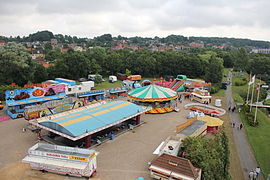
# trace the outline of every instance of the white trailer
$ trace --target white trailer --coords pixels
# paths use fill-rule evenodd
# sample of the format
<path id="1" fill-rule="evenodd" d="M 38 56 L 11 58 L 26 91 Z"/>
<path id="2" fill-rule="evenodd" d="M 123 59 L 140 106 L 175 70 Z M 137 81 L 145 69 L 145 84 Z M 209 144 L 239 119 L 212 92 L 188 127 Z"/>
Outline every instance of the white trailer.
<path id="1" fill-rule="evenodd" d="M 91 90 L 94 86 L 94 81 L 87 81 L 85 82 L 81 82 L 81 84 L 79 85 L 70 86 L 68 85 L 66 86 L 65 93 L 68 95 L 74 94 L 75 95 L 79 93 L 81 93 L 90 92 Z"/>
<path id="2" fill-rule="evenodd" d="M 117 81 L 117 77 L 115 76 L 109 76 L 109 82 L 113 83 Z"/>
<path id="3" fill-rule="evenodd" d="M 36 170 L 45 171 L 66 175 L 82 177 L 89 177 L 93 176 L 96 172 L 97 166 L 96 157 L 99 153 L 93 150 L 63 146 L 61 146 L 48 144 L 38 143 L 32 147 L 28 150 L 28 154 L 22 161 L 26 163 L 29 163 L 31 168 Z"/>

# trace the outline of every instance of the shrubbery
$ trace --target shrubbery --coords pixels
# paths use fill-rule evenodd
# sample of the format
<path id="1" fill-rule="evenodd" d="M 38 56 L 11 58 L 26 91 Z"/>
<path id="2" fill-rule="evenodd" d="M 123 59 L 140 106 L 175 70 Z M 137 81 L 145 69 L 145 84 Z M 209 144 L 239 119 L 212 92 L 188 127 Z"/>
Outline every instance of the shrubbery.
<path id="1" fill-rule="evenodd" d="M 214 138 L 209 139 L 203 138 L 197 138 L 189 137 L 184 140 L 182 146 L 183 144 L 186 154 L 186 158 L 190 160 L 195 167 L 198 167 L 202 169 L 202 179 L 222 179 L 227 180 L 225 179 L 230 179 L 230 176 L 228 171 L 229 167 L 229 153 L 230 155 L 228 144 L 228 138 L 224 131 L 222 130 L 220 134 L 216 134 Z"/>
<path id="2" fill-rule="evenodd" d="M 242 86 L 246 84 L 247 82 L 243 79 L 237 79 L 236 81 L 235 79 L 234 85 L 237 86 Z"/>

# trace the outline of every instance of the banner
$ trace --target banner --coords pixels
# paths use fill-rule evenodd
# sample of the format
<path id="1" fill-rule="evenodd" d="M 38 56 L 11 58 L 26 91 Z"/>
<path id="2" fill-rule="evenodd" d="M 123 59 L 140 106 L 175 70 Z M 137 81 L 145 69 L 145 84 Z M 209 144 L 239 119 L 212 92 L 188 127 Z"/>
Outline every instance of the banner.
<path id="1" fill-rule="evenodd" d="M 248 84 L 249 85 L 253 84 L 255 81 L 255 74 L 250 80 Z"/>

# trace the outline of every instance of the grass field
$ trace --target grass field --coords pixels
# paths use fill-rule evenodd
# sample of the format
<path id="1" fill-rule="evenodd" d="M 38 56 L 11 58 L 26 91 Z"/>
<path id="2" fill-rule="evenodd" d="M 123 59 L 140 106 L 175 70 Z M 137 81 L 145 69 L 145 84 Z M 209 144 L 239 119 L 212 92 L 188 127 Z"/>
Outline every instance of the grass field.
<path id="1" fill-rule="evenodd" d="M 255 154 L 255 156 L 263 172 L 265 177 L 269 174 L 270 174 L 270 154 L 269 156 L 270 148 L 270 132 L 269 134 L 270 126 L 270 120 L 264 112 L 260 110 L 258 110 L 258 114 L 257 119 L 259 122 L 259 126 L 257 127 L 251 127 L 246 120 L 246 116 L 242 111 L 240 114 L 241 120 L 243 123 L 247 133 L 248 139 Z M 248 87 L 247 84 L 246 84 L 242 86 L 235 86 L 235 82 L 242 78 L 236 76 L 235 77 L 236 73 L 234 73 L 233 82 L 233 97 L 235 102 L 239 103 L 243 103 L 245 100 L 239 94 L 243 91 L 247 91 Z M 244 75 L 247 76 L 247 74 Z"/>
<path id="2" fill-rule="evenodd" d="M 101 89 L 108 89 L 112 88 L 121 87 L 122 85 L 122 81 L 120 80 L 116 80 L 118 81 L 114 83 L 110 83 L 108 79 L 109 78 L 104 78 L 105 81 L 99 84 L 95 84 L 95 88 L 96 90 Z M 140 84 L 143 80 L 147 80 L 145 79 L 152 81 L 152 83 L 154 78 L 142 78 L 142 81 L 141 79 Z M 159 78 L 156 79 L 159 80 Z"/>

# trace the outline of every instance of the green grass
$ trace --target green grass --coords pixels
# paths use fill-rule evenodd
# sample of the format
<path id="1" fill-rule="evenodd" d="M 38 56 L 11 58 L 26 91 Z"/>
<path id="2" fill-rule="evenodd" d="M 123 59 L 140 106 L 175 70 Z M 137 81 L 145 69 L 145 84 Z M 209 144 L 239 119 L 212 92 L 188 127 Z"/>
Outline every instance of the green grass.
<path id="1" fill-rule="evenodd" d="M 255 154 L 255 156 L 263 172 L 265 177 L 269 174 L 270 174 L 270 154 L 269 156 L 270 148 L 270 132 L 269 134 L 270 126 L 270 120 L 262 111 L 258 110 L 257 119 L 259 122 L 259 126 L 257 127 L 253 127 L 249 126 L 244 114 L 242 112 L 240 115 L 241 118 L 245 128 L 247 132 L 248 139 L 250 143 Z"/>
<path id="2" fill-rule="evenodd" d="M 222 96 L 222 98 L 225 94 L 225 90 L 224 89 L 220 89 L 217 93 L 212 94 L 212 96 L 220 96 L 218 97 Z"/>
<path id="3" fill-rule="evenodd" d="M 270 148 L 270 132 L 269 134 L 270 126 L 270 120 L 267 116 L 265 111 L 258 110 L 257 120 L 259 121 L 259 126 L 257 127 L 250 127 L 243 112 L 240 113 L 241 122 L 242 121 L 247 132 L 248 139 L 255 154 L 255 156 L 265 176 L 270 173 L 270 154 L 269 156 Z M 242 78 L 234 75 L 233 78 L 233 85 L 232 90 L 233 94 L 233 98 L 236 103 L 244 103 L 245 99 L 244 99 L 238 94 L 242 91 L 247 91 L 248 87 L 248 85 L 246 84 L 242 86 L 236 86 L 234 85 L 235 81 L 236 81 Z M 245 76 L 249 76 L 246 73 Z M 257 84 L 258 80 L 256 80 Z"/>
<path id="4" fill-rule="evenodd" d="M 122 81 L 118 80 L 116 82 L 112 83 L 111 84 L 108 80 L 108 78 L 104 78 L 105 81 L 99 84 L 96 84 L 95 82 L 95 88 L 93 88 L 97 90 L 100 89 L 108 89 L 112 88 L 121 87 L 122 85 Z"/>
<path id="5" fill-rule="evenodd" d="M 108 80 L 108 78 L 104 78 L 105 82 L 103 82 L 99 84 L 95 84 L 95 88 L 93 88 L 97 90 L 100 89 L 108 89 L 112 88 L 121 87 L 122 85 L 122 81 L 120 80 L 116 80 L 118 81 L 114 83 L 110 83 Z M 147 80 L 145 79 L 152 81 L 152 83 L 154 78 L 142 78 L 142 81 L 141 79 L 140 84 L 143 80 Z M 159 82 L 159 78 L 155 78 L 158 80 Z"/>

